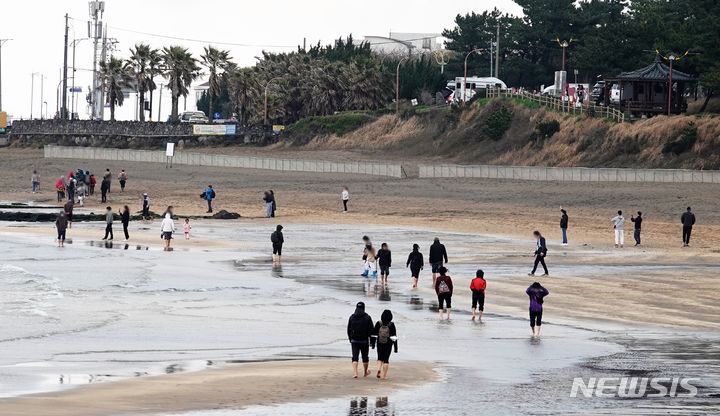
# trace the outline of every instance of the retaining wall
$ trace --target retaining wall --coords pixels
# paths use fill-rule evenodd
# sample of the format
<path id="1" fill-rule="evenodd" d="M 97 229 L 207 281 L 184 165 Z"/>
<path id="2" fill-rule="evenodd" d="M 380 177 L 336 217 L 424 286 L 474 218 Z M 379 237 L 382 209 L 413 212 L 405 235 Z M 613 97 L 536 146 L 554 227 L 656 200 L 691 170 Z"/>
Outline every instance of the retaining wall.
<path id="1" fill-rule="evenodd" d="M 419 170 L 419 178 L 486 178 L 540 181 L 591 182 L 639 182 L 649 183 L 653 182 L 666 183 L 720 183 L 720 171 L 712 171 L 672 169 L 641 169 L 607 168 L 557 167 L 511 166 L 482 165 L 420 165 Z"/>
<path id="2" fill-rule="evenodd" d="M 365 162 L 336 162 L 316 160 L 288 159 L 279 159 L 256 157 L 222 155 L 190 152 L 176 151 L 171 163 L 195 166 L 207 166 L 301 172 L 332 173 L 360 174 L 392 177 L 399 178 L 403 177 L 403 170 L 400 164 Z M 44 149 L 44 158 L 60 158 L 161 163 L 166 163 L 167 159 L 164 151 L 139 150 L 89 147 L 70 147 L 47 145 Z"/>

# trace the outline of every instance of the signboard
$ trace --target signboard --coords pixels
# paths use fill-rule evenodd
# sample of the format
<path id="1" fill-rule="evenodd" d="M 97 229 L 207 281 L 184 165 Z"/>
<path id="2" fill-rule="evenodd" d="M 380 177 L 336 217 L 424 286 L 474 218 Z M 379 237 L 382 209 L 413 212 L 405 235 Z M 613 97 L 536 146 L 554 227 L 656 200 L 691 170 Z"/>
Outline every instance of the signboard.
<path id="1" fill-rule="evenodd" d="M 556 93 L 559 95 L 564 96 L 567 83 L 567 71 L 555 71 L 555 80 L 554 84 Z"/>
<path id="2" fill-rule="evenodd" d="M 236 135 L 236 125 L 232 124 L 221 125 L 213 124 L 194 124 L 193 127 L 193 135 Z"/>
<path id="3" fill-rule="evenodd" d="M 174 157 L 174 155 L 175 143 L 170 142 L 166 144 L 166 156 L 169 157 Z"/>
<path id="4" fill-rule="evenodd" d="M 279 133 L 285 130 L 285 126 L 283 125 L 273 125 L 272 127 L 272 131 L 275 133 Z"/>
<path id="5" fill-rule="evenodd" d="M 3 130 L 7 127 L 7 113 L 5 112 L 0 112 L 0 129 L 4 129 Z"/>

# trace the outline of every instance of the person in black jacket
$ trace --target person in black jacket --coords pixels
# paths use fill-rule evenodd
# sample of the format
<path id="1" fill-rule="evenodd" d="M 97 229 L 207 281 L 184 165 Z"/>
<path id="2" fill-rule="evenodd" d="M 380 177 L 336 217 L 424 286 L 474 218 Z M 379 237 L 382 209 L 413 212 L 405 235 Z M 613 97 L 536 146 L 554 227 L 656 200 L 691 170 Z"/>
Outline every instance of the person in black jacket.
<path id="1" fill-rule="evenodd" d="M 389 358 L 394 346 L 394 352 L 398 353 L 397 334 L 395 325 L 392 321 L 393 317 L 391 310 L 384 310 L 381 316 L 381 320 L 376 323 L 373 332 L 371 339 L 371 345 L 373 349 L 377 344 L 378 367 L 377 378 L 387 379 L 389 367 Z"/>
<path id="2" fill-rule="evenodd" d="M 122 225 L 125 238 L 125 242 L 129 240 L 129 234 L 128 229 L 130 218 L 130 210 L 129 208 L 126 204 L 123 209 L 118 211 L 120 212 L 119 213 Z"/>
<path id="3" fill-rule="evenodd" d="M 388 247 L 387 243 L 381 243 L 381 249 L 377 253 L 378 264 L 380 269 L 381 285 L 387 284 L 387 278 L 390 272 L 389 270 L 391 266 L 392 261 L 391 252 Z"/>
<path id="4" fill-rule="evenodd" d="M 683 226 L 683 230 L 682 234 L 683 240 L 683 247 L 688 247 L 689 245 L 693 225 L 695 224 L 696 219 L 694 214 L 691 210 L 691 207 L 687 207 L 686 212 L 682 214 L 681 218 L 681 222 Z"/>
<path id="5" fill-rule="evenodd" d="M 568 245 L 567 232 L 569 220 L 566 209 L 560 209 L 561 213 L 560 226 L 562 233 L 562 245 L 566 246 Z"/>
<path id="6" fill-rule="evenodd" d="M 643 219 L 641 210 L 637 212 L 637 217 L 635 217 L 631 215 L 631 220 L 634 224 L 634 239 L 636 243 L 635 245 L 636 247 L 641 245 L 641 235 L 642 223 Z"/>
<path id="7" fill-rule="evenodd" d="M 418 281 L 420 272 L 424 266 L 424 261 L 422 253 L 419 252 L 419 244 L 413 244 L 413 251 L 409 255 L 406 264 L 406 268 L 409 267 L 411 271 L 411 276 L 414 280 L 412 288 L 417 288 Z"/>
<path id="8" fill-rule="evenodd" d="M 534 276 L 538 266 L 538 264 L 542 264 L 544 271 L 544 276 L 548 276 L 549 274 L 545 261 L 545 259 L 547 252 L 546 241 L 539 231 L 536 230 L 532 233 L 537 240 L 537 247 L 534 253 L 535 257 L 534 266 L 531 273 L 527 274 L 530 276 Z"/>
<path id="9" fill-rule="evenodd" d="M 365 304 L 362 302 L 357 302 L 355 311 L 348 320 L 347 333 L 352 349 L 352 361 L 353 377 L 358 379 L 358 363 L 360 355 L 362 354 L 362 358 L 364 370 L 364 378 L 370 374 L 369 368 L 369 353 L 370 339 L 374 329 L 371 317 L 365 311 Z"/>
<path id="10" fill-rule="evenodd" d="M 273 263 L 279 263 L 281 259 L 282 253 L 282 248 L 284 241 L 284 237 L 282 232 L 283 226 L 277 224 L 276 231 L 271 234 L 271 239 L 273 250 Z"/>
<path id="11" fill-rule="evenodd" d="M 444 245 L 440 243 L 439 237 L 435 237 L 434 241 L 430 248 L 429 257 L 429 261 L 431 265 L 432 269 L 433 287 L 435 286 L 436 279 L 439 273 L 439 268 L 444 266 L 443 261 L 444 259 L 444 263 L 448 263 L 448 258 L 446 249 Z"/>

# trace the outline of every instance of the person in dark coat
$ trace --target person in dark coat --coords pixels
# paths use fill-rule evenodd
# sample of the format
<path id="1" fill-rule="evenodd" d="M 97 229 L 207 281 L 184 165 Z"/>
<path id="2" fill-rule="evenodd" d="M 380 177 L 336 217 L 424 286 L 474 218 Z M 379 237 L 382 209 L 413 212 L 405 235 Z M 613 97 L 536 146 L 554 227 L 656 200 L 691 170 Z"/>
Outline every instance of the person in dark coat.
<path id="1" fill-rule="evenodd" d="M 398 352 L 397 333 L 395 325 L 393 321 L 393 316 L 391 310 L 384 310 L 381 316 L 381 320 L 376 323 L 373 332 L 371 339 L 371 345 L 373 349 L 377 346 L 378 365 L 377 378 L 387 379 L 389 367 L 389 359 L 393 349 L 396 354 Z"/>
<path id="2" fill-rule="evenodd" d="M 413 251 L 409 255 L 406 264 L 406 268 L 409 267 L 411 271 L 411 276 L 414 280 L 412 288 L 416 288 L 418 284 L 419 274 L 424 266 L 424 261 L 422 253 L 420 253 L 418 244 L 413 244 Z"/>
<path id="3" fill-rule="evenodd" d="M 641 237 L 642 223 L 643 219 L 641 210 L 637 212 L 637 217 L 635 217 L 631 215 L 631 220 L 634 224 L 634 235 L 635 245 L 636 247 L 641 245 Z"/>
<path id="4" fill-rule="evenodd" d="M 542 324 L 542 317 L 544 298 L 549 295 L 549 291 L 538 282 L 534 282 L 531 286 L 526 289 L 526 293 L 529 297 L 530 302 L 529 307 L 530 325 L 533 333 L 533 337 L 539 337 L 540 333 L 540 328 Z"/>
<path id="5" fill-rule="evenodd" d="M 125 238 L 125 242 L 129 240 L 129 234 L 128 229 L 130 218 L 130 210 L 129 208 L 126 204 L 121 211 L 120 209 L 119 212 L 120 218 L 122 225 Z"/>
<path id="6" fill-rule="evenodd" d="M 539 231 L 534 231 L 533 234 L 537 240 L 537 244 L 536 249 L 534 253 L 535 257 L 534 265 L 531 273 L 527 274 L 530 276 L 534 276 L 538 266 L 538 264 L 542 264 L 544 271 L 544 276 L 548 276 L 549 274 L 545 261 L 545 258 L 547 254 L 547 250 L 546 241 Z"/>
<path id="7" fill-rule="evenodd" d="M 372 319 L 365 311 L 365 304 L 362 302 L 357 302 L 355 311 L 348 320 L 347 331 L 348 338 L 352 348 L 352 361 L 353 377 L 358 379 L 358 363 L 361 354 L 364 371 L 364 378 L 370 374 L 369 367 L 369 354 L 370 340 L 374 330 Z"/>
<path id="8" fill-rule="evenodd" d="M 567 232 L 569 222 L 569 218 L 566 210 L 561 208 L 561 213 L 560 226 L 562 234 L 562 245 L 566 246 L 568 245 Z"/>
<path id="9" fill-rule="evenodd" d="M 273 263 L 278 263 L 281 261 L 282 251 L 282 247 L 284 243 L 284 237 L 282 232 L 283 228 L 282 225 L 277 225 L 276 230 L 271 235 L 271 239 L 273 250 Z"/>
<path id="10" fill-rule="evenodd" d="M 389 275 L 392 262 L 391 252 L 388 247 L 387 243 L 381 243 L 381 249 L 377 253 L 378 264 L 380 269 L 381 284 L 383 285 L 387 284 L 387 279 Z"/>
<path id="11" fill-rule="evenodd" d="M 444 263 L 448 263 L 448 258 L 446 249 L 444 245 L 440 243 L 440 239 L 436 237 L 433 243 L 430 248 L 429 256 L 428 260 L 432 267 L 433 287 L 440 270 Z"/>
<path id="12" fill-rule="evenodd" d="M 691 207 L 687 207 L 686 212 L 682 214 L 681 218 L 681 222 L 683 227 L 682 233 L 683 243 L 683 247 L 688 247 L 689 245 L 691 235 L 693 226 L 696 220 L 695 215 L 692 211 Z"/>

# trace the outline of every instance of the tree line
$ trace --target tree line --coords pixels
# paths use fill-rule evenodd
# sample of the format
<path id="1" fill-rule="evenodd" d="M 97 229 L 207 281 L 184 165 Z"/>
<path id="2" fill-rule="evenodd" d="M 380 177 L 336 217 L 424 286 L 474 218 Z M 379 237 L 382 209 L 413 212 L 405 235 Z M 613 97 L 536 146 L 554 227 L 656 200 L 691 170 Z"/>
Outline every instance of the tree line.
<path id="1" fill-rule="evenodd" d="M 514 0 L 523 9 L 523 16 L 504 15 L 498 9 L 456 16 L 453 27 L 442 31 L 452 56 L 443 73 L 432 54 L 415 54 L 400 65 L 400 95 L 402 99 L 432 97 L 445 86 L 447 80 L 463 75 L 465 54 L 476 49 L 483 50 L 468 57 L 468 74 L 484 76 L 490 73 L 490 48 L 499 27 L 499 76 L 507 85 L 535 89 L 553 82 L 553 73 L 562 66 L 562 51 L 556 40 L 572 41 L 567 49 L 566 68 L 572 80 L 574 70 L 578 70 L 578 81 L 591 83 L 601 77 L 611 77 L 649 64 L 658 50 L 664 54 L 691 52 L 673 65 L 676 69 L 698 75 L 708 97 L 720 89 L 720 24 L 720 1 L 714 0 Z M 329 45 L 316 45 L 287 53 L 264 53 L 253 67 L 241 67 L 233 62 L 229 52 L 210 46 L 204 48 L 204 52 L 197 60 L 186 48 L 176 46 L 154 49 L 142 43 L 132 48 L 128 60 L 113 58 L 100 66 L 113 119 L 115 106 L 123 103 L 122 88 L 136 89 L 141 104 L 149 92 L 151 109 L 156 77 L 164 77 L 172 97 L 171 120 L 177 120 L 179 98 L 187 96 L 190 84 L 204 72 L 209 84 L 197 107 L 211 117 L 217 111 L 227 118 L 234 114 L 241 125 L 264 121 L 264 94 L 268 96 L 268 120 L 286 124 L 304 117 L 332 114 L 341 111 L 386 109 L 395 97 L 395 71 L 403 56 L 381 55 L 372 52 L 370 44 L 356 41 L 350 35 Z"/>

